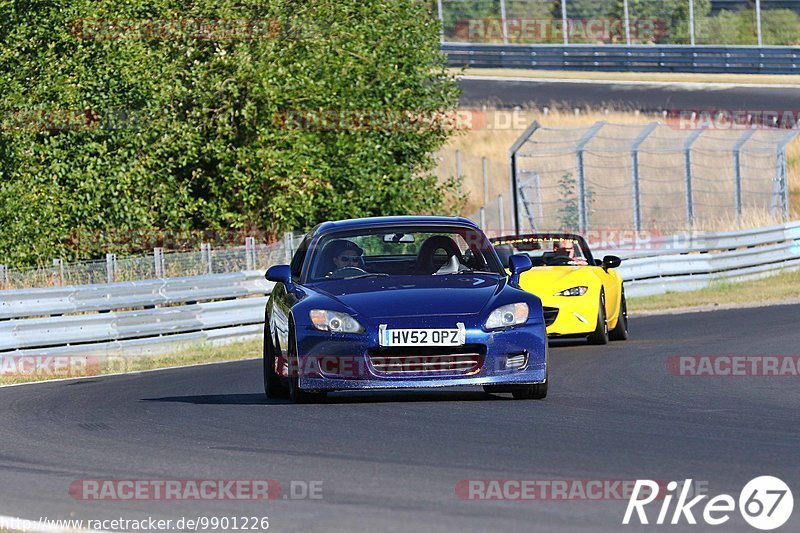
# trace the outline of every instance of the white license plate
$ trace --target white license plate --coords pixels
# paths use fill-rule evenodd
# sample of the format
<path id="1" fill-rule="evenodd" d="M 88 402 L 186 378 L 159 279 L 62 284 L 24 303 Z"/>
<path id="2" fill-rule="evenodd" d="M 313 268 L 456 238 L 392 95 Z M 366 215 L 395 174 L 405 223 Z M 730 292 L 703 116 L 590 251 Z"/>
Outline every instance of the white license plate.
<path id="1" fill-rule="evenodd" d="M 456 329 L 391 329 L 386 325 L 380 325 L 379 329 L 380 345 L 384 347 L 407 346 L 461 346 L 465 344 L 466 340 L 466 332 L 464 323 L 458 323 Z"/>

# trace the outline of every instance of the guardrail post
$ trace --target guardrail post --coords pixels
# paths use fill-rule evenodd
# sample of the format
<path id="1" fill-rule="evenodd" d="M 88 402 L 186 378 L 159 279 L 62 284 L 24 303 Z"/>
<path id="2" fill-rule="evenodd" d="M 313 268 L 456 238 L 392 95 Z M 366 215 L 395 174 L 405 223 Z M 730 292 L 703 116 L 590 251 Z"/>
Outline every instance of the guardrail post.
<path id="1" fill-rule="evenodd" d="M 154 262 L 155 278 L 163 278 L 166 276 L 164 274 L 165 268 L 164 251 L 162 247 L 155 247 L 154 250 Z"/>
<path id="2" fill-rule="evenodd" d="M 633 196 L 634 218 L 634 227 L 637 232 L 641 231 L 641 194 L 640 185 L 639 162 L 639 150 L 644 141 L 657 129 L 659 123 L 655 122 L 648 125 L 639 135 L 634 141 L 631 149 L 632 171 L 632 186 Z"/>
<path id="3" fill-rule="evenodd" d="M 576 148 L 576 155 L 577 181 L 579 208 L 579 232 L 585 235 L 588 228 L 588 209 L 586 195 L 584 152 L 586 146 L 597 133 L 607 122 L 602 121 L 594 124 L 581 138 L 578 142 Z"/>
<path id="4" fill-rule="evenodd" d="M 117 267 L 117 258 L 115 253 L 107 253 L 106 256 L 107 283 L 113 283 L 116 281 Z"/>
<path id="5" fill-rule="evenodd" d="M 62 259 L 53 259 L 53 269 L 52 278 L 54 286 L 62 286 L 64 283 L 64 274 L 63 263 Z"/>
<path id="6" fill-rule="evenodd" d="M 246 237 L 245 242 L 246 264 L 246 270 L 255 270 L 255 237 Z"/>
<path id="7" fill-rule="evenodd" d="M 742 186 L 741 163 L 741 151 L 744 145 L 751 138 L 755 132 L 754 128 L 749 130 L 745 131 L 735 144 L 733 149 L 734 165 L 734 199 L 736 210 L 737 222 L 740 221 L 742 213 Z"/>
<path id="8" fill-rule="evenodd" d="M 201 243 L 201 253 L 202 261 L 204 269 L 204 273 L 207 275 L 213 274 L 212 248 L 210 243 Z"/>
<path id="9" fill-rule="evenodd" d="M 9 287 L 10 283 L 8 269 L 7 265 L 3 264 L 0 264 L 0 288 L 5 289 Z"/>
<path id="10" fill-rule="evenodd" d="M 693 198 L 692 153 L 692 146 L 695 142 L 702 134 L 704 130 L 702 128 L 692 132 L 692 134 L 688 137 L 684 143 L 684 173 L 686 193 L 686 209 L 687 223 L 690 229 L 693 228 L 694 219 Z"/>

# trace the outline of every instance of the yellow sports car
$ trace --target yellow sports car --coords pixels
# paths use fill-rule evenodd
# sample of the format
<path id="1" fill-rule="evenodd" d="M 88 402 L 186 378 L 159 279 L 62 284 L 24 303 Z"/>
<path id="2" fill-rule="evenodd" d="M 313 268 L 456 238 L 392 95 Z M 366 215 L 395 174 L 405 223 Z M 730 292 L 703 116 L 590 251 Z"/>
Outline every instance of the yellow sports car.
<path id="1" fill-rule="evenodd" d="M 620 266 L 621 259 L 610 255 L 595 261 L 584 238 L 578 235 L 569 234 L 541 233 L 522 236 L 503 237 L 491 239 L 501 259 L 506 263 L 512 254 L 524 254 L 531 257 L 534 268 L 522 274 L 520 280 L 521 288 L 538 296 L 542 300 L 548 336 L 553 337 L 587 337 L 590 344 L 606 344 L 610 340 L 624 340 L 628 338 L 628 320 L 626 303 L 622 279 L 614 269 Z"/>

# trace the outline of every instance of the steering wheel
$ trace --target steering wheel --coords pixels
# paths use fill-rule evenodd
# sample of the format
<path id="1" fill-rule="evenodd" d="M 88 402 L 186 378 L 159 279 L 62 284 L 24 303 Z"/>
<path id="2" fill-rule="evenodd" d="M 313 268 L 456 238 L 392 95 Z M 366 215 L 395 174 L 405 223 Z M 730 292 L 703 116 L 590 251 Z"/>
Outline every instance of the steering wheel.
<path id="1" fill-rule="evenodd" d="M 325 277 L 332 279 L 342 279 L 363 274 L 367 274 L 367 271 L 361 268 L 352 266 L 348 266 L 330 273 Z"/>
<path id="2" fill-rule="evenodd" d="M 573 262 L 572 258 L 565 256 L 553 256 L 545 261 L 547 266 L 565 266 L 569 265 Z"/>

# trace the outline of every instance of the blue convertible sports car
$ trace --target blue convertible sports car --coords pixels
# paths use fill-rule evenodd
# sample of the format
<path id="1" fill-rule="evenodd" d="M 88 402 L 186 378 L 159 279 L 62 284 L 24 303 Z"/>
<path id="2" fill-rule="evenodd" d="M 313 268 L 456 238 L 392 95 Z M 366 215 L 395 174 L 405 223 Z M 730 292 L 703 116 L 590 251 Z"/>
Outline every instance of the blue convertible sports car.
<path id="1" fill-rule="evenodd" d="M 540 399 L 546 397 L 548 385 L 547 340 L 540 298 L 519 288 L 519 275 L 532 267 L 528 255 L 511 255 L 508 275 L 489 240 L 473 222 L 462 218 L 428 217 L 388 217 L 322 223 L 306 236 L 289 265 L 272 266 L 266 278 L 276 283 L 265 309 L 264 375 L 265 393 L 270 398 L 290 396 L 295 402 L 313 401 L 329 391 L 445 387 L 482 385 L 487 392 L 512 394 L 516 399 Z"/>

